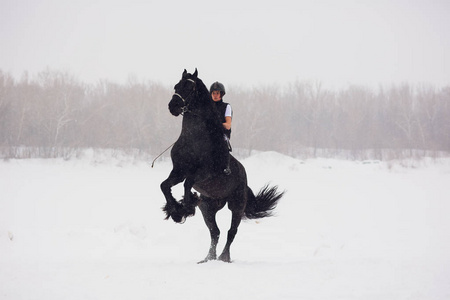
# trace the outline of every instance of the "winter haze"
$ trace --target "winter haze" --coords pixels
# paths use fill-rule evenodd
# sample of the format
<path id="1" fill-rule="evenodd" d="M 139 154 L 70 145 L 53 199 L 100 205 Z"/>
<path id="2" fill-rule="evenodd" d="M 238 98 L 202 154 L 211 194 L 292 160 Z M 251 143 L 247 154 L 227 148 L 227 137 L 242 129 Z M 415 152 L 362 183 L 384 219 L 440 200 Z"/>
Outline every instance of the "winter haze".
<path id="1" fill-rule="evenodd" d="M 228 85 L 253 85 L 291 82 L 297 80 L 319 80 L 328 87 L 341 87 L 351 83 L 375 86 L 380 84 L 425 83 L 441 86 L 449 83 L 450 73 L 450 17 L 450 1 L 427 1 L 276 1 L 208 1 L 102 1 L 46 1 L 2 0 L 0 4 L 0 69 L 19 78 L 25 71 L 34 74 L 48 68 L 69 71 L 82 81 L 93 82 L 103 78 L 123 82 L 131 76 L 172 85 L 178 81 L 180 72 L 185 68 L 192 72 L 196 66 L 205 82 L 219 80 Z"/>
<path id="2" fill-rule="evenodd" d="M 234 1 L 78 1 L 0 0 L 0 300 L 21 299 L 336 299 L 450 299 L 450 218 L 450 158 L 450 37 L 450 1 Z M 159 184 L 170 174 L 172 164 L 166 152 L 151 169 L 151 160 L 175 141 L 181 130 L 181 117 L 175 118 L 166 108 L 184 68 L 193 73 L 195 67 L 207 86 L 218 79 L 228 88 L 225 100 L 233 105 L 233 154 L 246 168 L 249 186 L 256 192 L 267 182 L 287 191 L 276 210 L 276 217 L 242 223 L 231 250 L 233 264 L 214 262 L 195 264 L 207 254 L 210 236 L 199 212 L 182 225 L 165 220 L 161 207 L 166 203 Z M 220 252 L 230 224 L 230 212 L 225 208 L 218 216 L 221 233 Z M 183 185 L 173 188 L 176 199 L 182 198 Z"/>

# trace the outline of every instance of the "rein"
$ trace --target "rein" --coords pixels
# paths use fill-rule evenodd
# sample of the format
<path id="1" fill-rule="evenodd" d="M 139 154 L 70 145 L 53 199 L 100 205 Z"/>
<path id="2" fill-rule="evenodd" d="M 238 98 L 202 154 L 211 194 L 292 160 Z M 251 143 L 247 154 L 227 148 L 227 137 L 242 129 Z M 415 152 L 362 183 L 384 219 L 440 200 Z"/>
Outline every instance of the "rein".
<path id="1" fill-rule="evenodd" d="M 156 157 L 152 162 L 151 168 L 155 167 L 154 166 L 155 161 L 167 151 L 172 147 L 173 147 L 176 142 L 175 142 L 171 145 Z"/>
<path id="2" fill-rule="evenodd" d="M 187 97 L 188 99 L 196 89 L 196 82 L 192 79 L 186 79 L 186 80 L 191 82 L 194 83 L 194 87 L 193 89 L 186 98 L 186 99 L 184 98 L 178 93 L 174 93 L 175 96 L 177 96 L 183 101 L 184 105 L 182 108 L 182 113 L 180 114 L 184 115 L 184 113 L 188 112 L 188 105 L 190 104 L 186 103 L 186 101 Z M 174 146 L 175 142 L 167 148 L 154 159 L 151 166 L 153 169 L 155 161 L 160 157 L 167 151 Z"/>

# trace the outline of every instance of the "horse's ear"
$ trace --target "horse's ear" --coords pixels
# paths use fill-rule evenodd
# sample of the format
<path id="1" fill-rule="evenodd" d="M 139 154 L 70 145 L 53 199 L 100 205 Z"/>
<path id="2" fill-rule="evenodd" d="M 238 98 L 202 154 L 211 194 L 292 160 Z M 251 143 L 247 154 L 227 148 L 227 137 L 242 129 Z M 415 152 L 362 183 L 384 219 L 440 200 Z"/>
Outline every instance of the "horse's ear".
<path id="1" fill-rule="evenodd" d="M 194 74 L 193 75 L 196 79 L 198 75 L 198 73 L 197 68 L 196 67 Z"/>
<path id="2" fill-rule="evenodd" d="M 187 70 L 185 68 L 184 71 L 182 75 L 182 78 L 185 78 L 187 74 Z"/>

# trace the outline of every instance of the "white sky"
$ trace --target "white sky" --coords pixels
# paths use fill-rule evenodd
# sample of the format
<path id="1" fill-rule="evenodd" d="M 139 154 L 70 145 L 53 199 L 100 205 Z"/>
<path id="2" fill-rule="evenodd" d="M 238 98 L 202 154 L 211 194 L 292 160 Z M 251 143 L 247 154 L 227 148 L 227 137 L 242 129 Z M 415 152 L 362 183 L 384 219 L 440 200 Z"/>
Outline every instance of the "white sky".
<path id="1" fill-rule="evenodd" d="M 329 86 L 338 87 L 353 84 L 375 85 L 407 82 L 412 83 L 424 83 L 441 86 L 450 84 L 450 0 L 444 0 L 295 0 L 291 1 L 243 0 L 210 1 L 204 0 L 179 1 L 89 0 L 0 0 L 0 70 L 10 73 L 18 78 L 27 70 L 32 76 L 47 68 L 66 71 L 83 81 L 94 82 L 102 78 L 124 83 L 131 75 L 140 80 L 152 80 L 171 85 L 177 83 L 184 68 L 192 73 L 197 66 L 200 76 L 207 85 L 217 80 L 224 83 L 242 86 L 277 83 L 283 84 L 300 80 L 318 80 Z"/>

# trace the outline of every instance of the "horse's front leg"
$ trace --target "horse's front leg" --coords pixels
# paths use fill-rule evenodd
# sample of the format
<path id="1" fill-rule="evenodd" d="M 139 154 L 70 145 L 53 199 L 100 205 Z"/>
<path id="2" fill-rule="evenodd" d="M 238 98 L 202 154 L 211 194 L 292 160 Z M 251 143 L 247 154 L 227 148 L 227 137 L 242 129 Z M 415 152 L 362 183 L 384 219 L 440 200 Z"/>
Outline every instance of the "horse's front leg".
<path id="1" fill-rule="evenodd" d="M 167 179 L 161 183 L 160 187 L 166 199 L 166 204 L 163 208 L 163 210 L 166 214 L 166 220 L 171 217 L 174 221 L 178 223 L 182 222 L 185 214 L 182 205 L 178 202 L 176 200 L 173 196 L 171 192 L 171 188 L 181 182 L 185 179 L 185 175 L 181 172 L 173 169 Z"/>
<path id="2" fill-rule="evenodd" d="M 198 197 L 191 192 L 193 186 L 195 182 L 193 178 L 189 177 L 187 177 L 184 183 L 184 198 L 182 202 L 184 209 L 186 213 L 186 217 L 195 215 L 195 207 L 197 206 L 198 202 Z"/>

